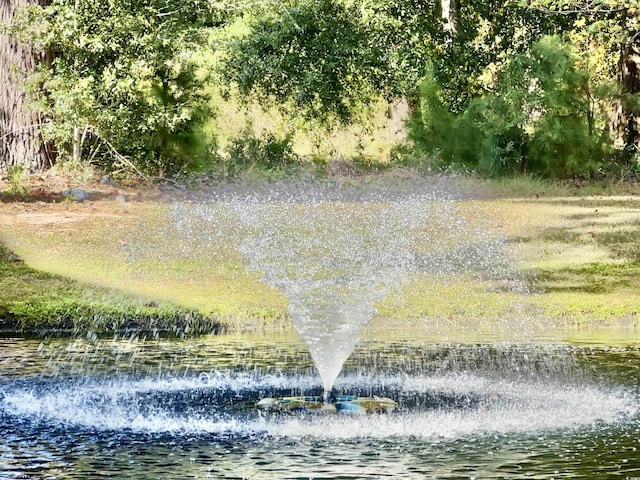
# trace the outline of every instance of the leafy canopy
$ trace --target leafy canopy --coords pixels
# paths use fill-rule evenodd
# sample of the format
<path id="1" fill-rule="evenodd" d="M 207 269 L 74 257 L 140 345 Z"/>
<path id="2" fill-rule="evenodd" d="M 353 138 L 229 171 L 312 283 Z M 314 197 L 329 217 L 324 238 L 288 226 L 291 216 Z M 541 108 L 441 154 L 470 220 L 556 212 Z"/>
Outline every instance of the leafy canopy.
<path id="1" fill-rule="evenodd" d="M 165 0 L 55 0 L 48 6 L 30 6 L 17 24 L 16 32 L 38 48 L 54 53 L 51 66 L 44 66 L 32 80 L 33 90 L 37 96 L 37 105 L 47 122 L 43 130 L 46 138 L 54 141 L 64 155 L 80 142 L 86 156 L 110 163 L 127 162 L 140 171 L 175 171 L 193 164 L 206 155 L 206 144 L 198 129 L 208 115 L 206 98 L 202 93 L 203 78 L 199 75 L 193 52 L 200 42 L 199 35 L 203 26 L 221 20 L 219 12 L 211 10 L 210 4 L 203 0 L 176 2 Z M 82 137 L 76 135 L 80 129 Z"/>
<path id="2" fill-rule="evenodd" d="M 281 104 L 291 103 L 308 118 L 327 120 L 334 116 L 342 121 L 349 121 L 361 107 L 377 95 L 383 84 L 386 65 L 376 38 L 371 31 L 374 26 L 364 10 L 355 5 L 332 0 L 302 0 L 283 3 L 279 8 L 270 10 L 258 9 L 247 14 L 248 33 L 235 39 L 229 44 L 223 69 L 225 81 L 236 83 L 241 93 L 246 96 L 255 93 L 264 101 L 272 99 Z"/>

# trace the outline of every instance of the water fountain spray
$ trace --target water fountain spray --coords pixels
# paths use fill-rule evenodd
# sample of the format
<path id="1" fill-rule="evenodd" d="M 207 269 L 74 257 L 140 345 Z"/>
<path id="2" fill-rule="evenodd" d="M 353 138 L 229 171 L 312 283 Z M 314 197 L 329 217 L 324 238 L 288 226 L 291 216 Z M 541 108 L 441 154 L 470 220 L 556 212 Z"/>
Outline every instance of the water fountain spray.
<path id="1" fill-rule="evenodd" d="M 235 239 L 248 269 L 260 273 L 264 281 L 283 292 L 289 301 L 289 309 L 297 331 L 307 344 L 321 378 L 326 399 L 344 363 L 356 346 L 361 328 L 374 315 L 375 303 L 403 284 L 417 265 L 415 241 L 427 213 L 434 201 L 433 192 L 426 194 L 392 192 L 381 187 L 342 189 L 313 185 L 260 190 L 227 192 L 218 195 L 200 207 L 199 222 L 203 219 L 219 227 L 233 225 L 232 232 L 227 226 L 226 237 Z M 184 223 L 186 217 L 176 210 L 175 217 Z M 235 221 L 228 221 L 230 214 Z"/>
<path id="2" fill-rule="evenodd" d="M 338 187 L 301 183 L 246 189 L 237 188 L 214 192 L 195 207 L 183 208 L 179 205 L 174 207 L 174 224 L 183 230 L 196 230 L 206 223 L 213 234 L 232 242 L 243 256 L 246 269 L 261 274 L 263 281 L 284 293 L 288 300 L 290 312 L 297 331 L 307 344 L 312 358 L 322 380 L 325 398 L 327 398 L 339 373 L 358 342 L 361 328 L 374 315 L 376 303 L 398 289 L 417 271 L 439 269 L 444 271 L 452 268 L 445 255 L 425 252 L 424 247 L 442 241 L 432 236 L 439 228 L 446 231 L 448 236 L 456 236 L 462 228 L 460 218 L 451 213 L 452 200 L 432 186 L 421 185 Z M 469 250 L 472 256 L 483 256 L 483 249 Z"/>

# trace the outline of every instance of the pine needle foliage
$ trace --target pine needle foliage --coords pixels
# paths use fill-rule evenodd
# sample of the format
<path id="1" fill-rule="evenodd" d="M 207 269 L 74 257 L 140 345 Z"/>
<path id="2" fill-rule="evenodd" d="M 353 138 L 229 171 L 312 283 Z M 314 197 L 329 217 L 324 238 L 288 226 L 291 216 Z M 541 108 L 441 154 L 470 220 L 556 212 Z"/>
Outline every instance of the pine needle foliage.
<path id="1" fill-rule="evenodd" d="M 418 149 L 426 154 L 438 153 L 442 164 L 463 166 L 487 175 L 521 173 L 533 173 L 555 178 L 590 178 L 595 176 L 609 154 L 610 141 L 600 117 L 605 113 L 593 108 L 593 99 L 601 89 L 593 88 L 588 72 L 578 68 L 571 48 L 557 36 L 546 36 L 533 45 L 529 53 L 517 55 L 506 65 L 494 90 L 473 98 L 460 113 L 452 113 L 444 99 L 432 67 L 427 69 L 427 74 L 420 86 L 420 104 L 410 123 L 410 137 Z"/>

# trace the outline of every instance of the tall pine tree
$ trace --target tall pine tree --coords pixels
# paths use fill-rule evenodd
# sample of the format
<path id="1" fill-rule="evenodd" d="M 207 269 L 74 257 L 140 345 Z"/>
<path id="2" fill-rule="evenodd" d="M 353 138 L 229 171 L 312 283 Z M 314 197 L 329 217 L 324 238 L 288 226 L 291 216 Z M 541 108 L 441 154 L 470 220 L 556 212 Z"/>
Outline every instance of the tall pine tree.
<path id="1" fill-rule="evenodd" d="M 48 0 L 0 0 L 0 7 L 0 174 L 12 167 L 18 167 L 32 170 L 41 170 L 51 165 L 54 159 L 53 153 L 42 141 L 39 128 L 41 121 L 39 115 L 28 108 L 28 101 L 24 88 L 25 78 L 36 69 L 39 64 L 49 61 L 48 55 L 38 52 L 7 33 L 17 13 L 25 5 L 37 3 L 42 4 Z"/>

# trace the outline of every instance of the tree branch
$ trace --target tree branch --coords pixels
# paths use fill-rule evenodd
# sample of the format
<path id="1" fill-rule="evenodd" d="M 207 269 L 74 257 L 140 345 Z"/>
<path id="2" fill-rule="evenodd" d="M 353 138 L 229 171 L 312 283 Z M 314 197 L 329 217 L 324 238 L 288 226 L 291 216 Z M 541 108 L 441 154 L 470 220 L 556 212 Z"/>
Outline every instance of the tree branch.
<path id="1" fill-rule="evenodd" d="M 115 158 L 133 170 L 137 174 L 142 178 L 145 183 L 150 184 L 152 183 L 150 179 L 145 175 L 126 157 L 118 152 L 112 144 L 106 140 L 102 138 L 102 141 L 107 147 Z"/>

